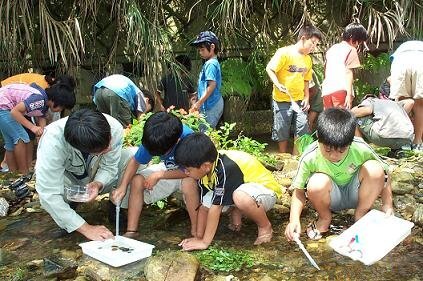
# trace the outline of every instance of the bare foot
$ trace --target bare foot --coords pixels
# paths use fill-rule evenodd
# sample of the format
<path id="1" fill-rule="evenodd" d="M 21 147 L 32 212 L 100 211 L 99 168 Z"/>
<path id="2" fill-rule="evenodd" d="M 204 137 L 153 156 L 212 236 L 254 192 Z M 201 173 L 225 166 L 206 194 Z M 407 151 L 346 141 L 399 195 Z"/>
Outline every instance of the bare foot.
<path id="1" fill-rule="evenodd" d="M 271 241 L 273 235 L 273 231 L 271 225 L 269 227 L 263 228 L 259 228 L 258 230 L 258 234 L 257 238 L 254 243 L 254 245 L 259 245 L 265 243 L 267 243 Z"/>

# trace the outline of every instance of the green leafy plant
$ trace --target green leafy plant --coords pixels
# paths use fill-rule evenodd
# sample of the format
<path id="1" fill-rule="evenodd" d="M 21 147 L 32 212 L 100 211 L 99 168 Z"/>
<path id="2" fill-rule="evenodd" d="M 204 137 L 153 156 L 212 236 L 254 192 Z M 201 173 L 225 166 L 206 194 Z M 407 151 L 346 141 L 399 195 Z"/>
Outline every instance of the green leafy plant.
<path id="1" fill-rule="evenodd" d="M 251 79 L 251 75 L 248 74 L 251 72 L 249 65 L 241 59 L 235 59 L 231 58 L 226 60 L 221 64 L 222 74 L 222 83 L 221 92 L 223 97 L 237 96 L 241 97 L 245 99 L 249 99 L 253 90 Z"/>
<path id="2" fill-rule="evenodd" d="M 129 126 L 125 129 L 124 138 L 124 146 L 138 146 L 141 144 L 144 126 L 146 121 L 153 113 L 146 113 L 140 120 L 133 119 L 133 124 Z M 206 121 L 204 116 L 198 113 L 187 113 L 185 110 L 181 109 L 176 110 L 171 108 L 170 112 L 179 118 L 182 122 L 182 123 L 186 125 L 195 131 L 199 131 L 202 126 L 206 128 L 206 129 L 210 129 L 210 127 Z"/>
<path id="3" fill-rule="evenodd" d="M 266 154 L 265 149 L 268 143 L 262 143 L 249 137 L 244 136 L 241 132 L 235 139 L 231 139 L 230 135 L 237 123 L 230 123 L 232 124 L 226 123 L 218 129 L 220 130 L 215 130 L 208 132 L 211 138 L 219 150 L 238 150 L 246 152 L 254 156 L 262 162 L 270 165 L 274 165 L 277 161 L 275 156 L 267 153 Z"/>
<path id="4" fill-rule="evenodd" d="M 199 131 L 201 125 L 207 127 L 207 133 L 215 144 L 218 150 L 238 150 L 243 151 L 255 156 L 262 162 L 273 166 L 277 162 L 275 156 L 265 153 L 266 143 L 262 143 L 249 137 L 239 134 L 235 139 L 231 138 L 231 134 L 237 123 L 231 123 L 233 124 L 226 123 L 217 130 L 212 130 L 201 114 L 193 113 L 188 114 L 182 109 L 178 110 L 171 110 L 171 112 L 181 119 L 182 123 L 186 125 L 195 131 Z M 135 119 L 132 125 L 125 130 L 124 143 L 127 146 L 137 146 L 141 144 L 143 129 L 144 124 L 145 126 L 145 120 L 152 114 L 148 113 L 139 121 Z M 152 161 L 157 164 L 160 160 L 157 156 Z"/>
<path id="5" fill-rule="evenodd" d="M 243 268 L 249 268 L 253 266 L 254 262 L 253 257 L 249 253 L 245 251 L 241 251 L 230 249 L 225 249 L 211 246 L 206 250 L 194 253 L 204 267 L 209 268 L 210 270 L 227 272 L 232 271 L 239 271 Z"/>
<path id="6" fill-rule="evenodd" d="M 387 53 L 382 53 L 377 56 L 374 56 L 370 54 L 368 54 L 368 56 L 364 58 L 362 65 L 363 69 L 373 71 L 378 71 L 384 68 L 385 68 L 389 67 L 390 63 L 390 55 Z"/>

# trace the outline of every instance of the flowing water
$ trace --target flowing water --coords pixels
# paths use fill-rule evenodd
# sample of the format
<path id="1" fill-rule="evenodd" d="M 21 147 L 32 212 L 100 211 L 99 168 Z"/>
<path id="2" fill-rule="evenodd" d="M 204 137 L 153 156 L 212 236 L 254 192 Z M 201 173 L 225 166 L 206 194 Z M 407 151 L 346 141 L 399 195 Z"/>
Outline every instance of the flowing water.
<path id="1" fill-rule="evenodd" d="M 246 221 L 238 234 L 227 229 L 228 220 L 227 216 L 223 215 L 214 243 L 221 247 L 248 251 L 254 258 L 255 263 L 253 267 L 236 272 L 215 272 L 202 268 L 198 280 L 216 280 L 215 275 L 224 276 L 233 275 L 235 280 L 397 280 L 423 280 L 423 239 L 421 228 L 414 227 L 411 235 L 379 262 L 371 266 L 366 266 L 357 261 L 353 261 L 334 252 L 327 244 L 327 238 L 316 242 L 308 240 L 302 235 L 302 240 L 306 248 L 322 270 L 318 271 L 312 267 L 295 243 L 288 243 L 283 236 L 283 231 L 288 219 L 287 215 L 270 211 L 269 215 L 274 227 L 274 237 L 270 243 L 260 246 L 252 246 L 256 236 L 256 226 L 252 223 Z M 0 280 L 46 280 L 42 270 L 28 270 L 28 263 L 35 260 L 41 260 L 46 257 L 64 253 L 82 263 L 81 253 L 78 243 L 86 241 L 80 234 L 74 233 L 57 238 L 57 227 L 50 217 L 44 211 L 32 213 L 27 213 L 14 217 L 0 218 Z M 179 250 L 177 243 L 187 236 L 189 227 L 187 214 L 183 211 L 174 206 L 169 206 L 165 212 L 153 206 L 143 210 L 140 232 L 140 240 L 156 245 L 155 252 L 168 249 Z M 105 224 L 113 231 L 114 225 L 107 222 L 106 199 L 87 210 L 78 210 L 90 223 Z M 125 275 L 112 280 L 144 280 L 142 273 L 134 267 L 124 267 Z M 311 219 L 312 214 L 306 213 L 303 223 Z M 120 269 L 111 269 L 118 275 Z M 127 272 L 133 269 L 132 275 Z"/>

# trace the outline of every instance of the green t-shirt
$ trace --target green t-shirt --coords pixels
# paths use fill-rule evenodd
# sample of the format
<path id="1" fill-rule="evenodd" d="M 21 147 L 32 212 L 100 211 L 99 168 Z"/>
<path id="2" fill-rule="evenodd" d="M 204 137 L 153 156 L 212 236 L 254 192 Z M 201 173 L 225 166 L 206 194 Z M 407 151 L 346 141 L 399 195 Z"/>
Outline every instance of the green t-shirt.
<path id="1" fill-rule="evenodd" d="M 305 189 L 310 176 L 315 173 L 322 173 L 326 174 L 339 186 L 344 186 L 350 182 L 355 174 L 366 161 L 371 160 L 379 160 L 385 170 L 387 173 L 389 167 L 362 138 L 354 138 L 347 154 L 344 159 L 336 163 L 334 163 L 324 158 L 319 148 L 319 145 L 317 141 L 307 147 L 300 159 L 297 173 L 292 183 L 292 187 L 301 189 Z"/>

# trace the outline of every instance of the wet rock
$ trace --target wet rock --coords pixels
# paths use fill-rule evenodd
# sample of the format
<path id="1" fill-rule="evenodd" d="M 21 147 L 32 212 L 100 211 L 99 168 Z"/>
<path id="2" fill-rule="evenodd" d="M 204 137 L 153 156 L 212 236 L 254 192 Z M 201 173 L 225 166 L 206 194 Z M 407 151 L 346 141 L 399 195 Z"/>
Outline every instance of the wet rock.
<path id="1" fill-rule="evenodd" d="M 53 256 L 44 258 L 44 262 L 43 266 L 44 270 L 44 276 L 47 278 L 56 278 L 60 280 L 65 279 L 74 279 L 77 275 L 77 270 L 78 266 L 76 262 L 74 261 L 55 256 Z"/>
<path id="2" fill-rule="evenodd" d="M 418 203 L 419 203 L 423 204 L 423 189 L 419 189 L 415 195 L 414 196 L 414 197 Z"/>
<path id="3" fill-rule="evenodd" d="M 60 251 L 60 254 L 62 258 L 73 260 L 77 260 L 83 255 L 82 250 L 83 249 L 78 249 L 74 251 L 72 250 L 71 250 L 64 249 Z"/>
<path id="4" fill-rule="evenodd" d="M 183 280 L 186 281 L 195 280 L 196 275 L 199 268 L 199 262 L 196 257 L 187 253 L 177 251 L 179 252 L 165 252 L 159 255 L 155 256 L 149 258 L 145 266 L 145 275 L 148 281 L 179 281 Z"/>
<path id="5" fill-rule="evenodd" d="M 4 266 L 16 261 L 17 257 L 15 254 L 7 250 L 0 248 L 0 267 L 3 266 Z"/>
<path id="6" fill-rule="evenodd" d="M 412 220 L 412 221 L 418 225 L 423 226 L 423 204 L 418 204 L 416 209 L 413 215 Z"/>
<path id="7" fill-rule="evenodd" d="M 392 189 L 392 192 L 395 194 L 402 195 L 411 193 L 414 189 L 414 185 L 410 183 L 393 181 L 391 185 Z"/>
<path id="8" fill-rule="evenodd" d="M 290 208 L 283 205 L 277 204 L 275 204 L 272 209 L 272 212 L 280 214 L 288 214 L 290 212 Z"/>
<path id="9" fill-rule="evenodd" d="M 292 179 L 284 176 L 285 175 L 281 175 L 278 173 L 274 173 L 274 175 L 276 179 L 279 184 L 285 187 L 287 187 L 291 186 L 292 182 Z"/>
<path id="10" fill-rule="evenodd" d="M 27 238 L 20 238 L 16 239 L 12 239 L 5 242 L 3 246 L 2 244 L 2 248 L 7 250 L 10 251 L 15 251 L 24 246 L 31 241 Z"/>
<path id="11" fill-rule="evenodd" d="M 265 276 L 259 279 L 259 281 L 277 281 L 277 280 L 267 275 L 265 275 Z"/>
<path id="12" fill-rule="evenodd" d="M 81 271 L 83 271 L 83 275 L 89 279 L 87 280 L 100 281 L 106 281 L 114 279 L 111 275 L 110 269 L 108 266 L 104 265 L 100 265 L 95 268 L 86 267 Z M 77 270 L 80 271 L 80 269 Z"/>
<path id="13" fill-rule="evenodd" d="M 39 269 L 43 267 L 44 261 L 41 259 L 37 260 L 33 260 L 27 263 L 26 266 L 28 270 L 33 271 L 34 271 Z"/>
<path id="14" fill-rule="evenodd" d="M 14 217 L 15 216 L 19 216 L 24 211 L 24 207 L 19 207 L 17 210 L 10 214 L 10 216 Z"/>
<path id="15" fill-rule="evenodd" d="M 3 197 L 4 198 L 9 202 L 16 199 L 16 197 L 13 191 L 8 188 L 4 188 L 0 189 L 0 197 Z"/>
<path id="16" fill-rule="evenodd" d="M 413 183 L 415 179 L 414 175 L 413 177 L 414 171 L 415 170 L 401 166 L 396 169 L 395 170 L 391 175 L 392 179 L 392 181 L 398 182 L 409 183 Z"/>
<path id="17" fill-rule="evenodd" d="M 222 276 L 224 275 L 215 275 L 217 276 L 213 276 L 213 278 L 209 279 L 206 280 L 215 281 L 239 281 L 239 278 L 236 277 L 232 275 Z"/>
<path id="18" fill-rule="evenodd" d="M 395 196 L 393 201 L 395 208 L 396 211 L 400 213 L 403 217 L 405 219 L 410 220 L 412 217 L 415 211 L 416 207 L 416 201 L 412 195 L 407 194 L 405 195 L 401 195 Z"/>
<path id="19" fill-rule="evenodd" d="M 286 158 L 284 167 L 282 171 L 282 172 L 285 176 L 289 178 L 293 178 L 295 175 L 297 171 L 298 167 L 298 160 L 294 159 L 287 159 Z"/>

